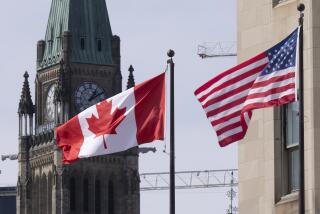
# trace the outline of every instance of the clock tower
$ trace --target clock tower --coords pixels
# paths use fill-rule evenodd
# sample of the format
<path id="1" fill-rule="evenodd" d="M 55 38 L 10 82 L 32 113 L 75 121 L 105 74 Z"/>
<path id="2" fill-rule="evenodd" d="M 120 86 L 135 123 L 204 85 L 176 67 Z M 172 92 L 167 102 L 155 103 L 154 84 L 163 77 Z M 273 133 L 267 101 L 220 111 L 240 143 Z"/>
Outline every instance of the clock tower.
<path id="1" fill-rule="evenodd" d="M 51 8 L 44 40 L 40 40 L 37 45 L 37 67 L 35 85 L 35 105 L 32 101 L 29 88 L 28 74 L 24 74 L 25 80 L 19 105 L 19 172 L 17 202 L 17 213 L 30 214 L 103 214 L 139 214 L 139 189 L 138 152 L 137 148 L 121 153 L 105 156 L 101 156 L 80 160 L 76 163 L 69 165 L 62 165 L 61 151 L 57 148 L 54 136 L 54 128 L 90 106 L 98 102 L 122 91 L 122 77 L 120 67 L 120 38 L 112 34 L 105 0 L 52 0 Z"/>

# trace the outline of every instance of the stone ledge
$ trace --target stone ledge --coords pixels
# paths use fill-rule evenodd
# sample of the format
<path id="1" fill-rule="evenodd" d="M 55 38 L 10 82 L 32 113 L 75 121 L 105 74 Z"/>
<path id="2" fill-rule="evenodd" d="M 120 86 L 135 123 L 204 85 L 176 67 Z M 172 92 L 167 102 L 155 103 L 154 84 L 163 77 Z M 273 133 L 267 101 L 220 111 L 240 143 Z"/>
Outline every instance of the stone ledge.
<path id="1" fill-rule="evenodd" d="M 273 6 L 273 8 L 276 8 L 287 5 L 288 4 L 290 4 L 297 1 L 298 0 L 281 0 L 283 1 L 279 1 L 279 3 L 275 3 Z"/>
<path id="2" fill-rule="evenodd" d="M 280 201 L 276 203 L 276 207 L 277 206 L 284 204 L 289 203 L 296 201 L 298 201 L 299 196 L 299 192 L 297 191 L 298 192 L 291 193 L 280 198 L 282 199 Z"/>

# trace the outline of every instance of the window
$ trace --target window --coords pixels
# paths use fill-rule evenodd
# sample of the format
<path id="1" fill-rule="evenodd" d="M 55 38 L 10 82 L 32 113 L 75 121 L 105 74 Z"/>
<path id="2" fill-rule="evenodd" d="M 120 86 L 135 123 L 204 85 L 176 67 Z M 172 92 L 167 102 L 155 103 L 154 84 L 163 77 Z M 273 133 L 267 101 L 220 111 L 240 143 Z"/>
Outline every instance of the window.
<path id="1" fill-rule="evenodd" d="M 98 52 L 101 52 L 102 50 L 102 41 L 103 40 L 99 39 L 97 41 L 97 48 Z"/>
<path id="2" fill-rule="evenodd" d="M 57 38 L 58 43 L 58 47 L 62 47 L 62 23 L 60 23 L 59 36 Z"/>
<path id="3" fill-rule="evenodd" d="M 96 214 L 100 214 L 101 212 L 101 189 L 100 180 L 96 180 L 95 183 L 95 212 Z"/>
<path id="4" fill-rule="evenodd" d="M 80 46 L 81 50 L 84 50 L 85 48 L 85 38 L 83 37 L 81 38 L 80 39 Z"/>
<path id="5" fill-rule="evenodd" d="M 275 108 L 275 124 L 274 128 L 275 137 L 274 142 L 275 164 L 275 196 L 276 202 L 280 201 L 283 196 L 296 192 L 299 188 L 299 115 L 298 102 L 294 102 L 277 108 Z"/>
<path id="6" fill-rule="evenodd" d="M 32 205 L 32 210 L 34 213 L 38 213 L 39 207 L 39 197 L 40 189 L 39 182 L 39 178 L 37 175 L 34 179 L 33 177 L 32 184 L 32 203 L 31 207 Z"/>
<path id="7" fill-rule="evenodd" d="M 76 179 L 72 178 L 70 180 L 70 209 L 71 211 L 75 211 L 76 205 L 76 189 L 75 180 Z"/>
<path id="8" fill-rule="evenodd" d="M 286 125 L 285 140 L 285 152 L 287 153 L 288 169 L 288 193 L 290 193 L 298 190 L 299 188 L 299 113 L 298 102 L 294 102 L 296 103 L 289 104 L 284 107 L 285 109 L 285 121 Z"/>
<path id="9" fill-rule="evenodd" d="M 88 179 L 84 179 L 83 186 L 83 210 L 87 212 L 89 211 L 89 184 Z"/>
<path id="10" fill-rule="evenodd" d="M 49 52 L 51 53 L 53 51 L 53 47 L 54 35 L 54 29 L 55 28 L 51 27 L 50 35 L 50 39 L 48 40 L 49 46 Z"/>
<path id="11" fill-rule="evenodd" d="M 111 181 L 109 181 L 108 190 L 108 214 L 114 214 L 114 189 L 113 182 Z"/>
<path id="12" fill-rule="evenodd" d="M 48 210 L 47 214 L 52 214 L 52 176 L 51 172 L 49 172 L 48 177 Z"/>

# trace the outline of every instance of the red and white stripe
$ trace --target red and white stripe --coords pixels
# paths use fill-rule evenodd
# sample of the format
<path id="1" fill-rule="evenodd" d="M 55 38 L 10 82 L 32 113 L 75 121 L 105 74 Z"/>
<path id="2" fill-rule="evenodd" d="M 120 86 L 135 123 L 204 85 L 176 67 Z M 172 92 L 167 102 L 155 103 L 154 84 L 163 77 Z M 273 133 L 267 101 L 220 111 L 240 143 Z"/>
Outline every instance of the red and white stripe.
<path id="1" fill-rule="evenodd" d="M 244 137 L 252 115 L 252 110 L 254 109 L 287 103 L 295 99 L 295 67 L 291 67 L 287 69 L 271 73 L 267 75 L 261 76 L 260 75 L 268 64 L 268 58 L 265 52 L 238 65 L 218 75 L 196 90 L 195 94 L 205 111 L 208 118 L 216 132 L 220 146 L 225 146 L 229 144 L 240 140 Z"/>

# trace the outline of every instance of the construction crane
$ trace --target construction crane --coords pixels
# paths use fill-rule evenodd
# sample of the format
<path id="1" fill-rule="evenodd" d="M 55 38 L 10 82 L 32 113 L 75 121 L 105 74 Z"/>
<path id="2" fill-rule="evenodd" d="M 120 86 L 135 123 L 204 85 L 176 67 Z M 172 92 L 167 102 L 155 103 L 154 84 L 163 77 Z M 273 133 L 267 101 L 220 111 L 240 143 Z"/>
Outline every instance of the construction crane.
<path id="1" fill-rule="evenodd" d="M 234 206 L 234 200 L 237 194 L 237 193 L 234 189 L 234 185 L 231 185 L 230 188 L 230 189 L 227 193 L 227 197 L 229 198 L 230 202 L 229 207 L 226 211 L 227 214 L 236 214 L 237 210 L 238 212 L 238 207 L 236 206 Z M 235 181 L 234 178 L 233 172 L 231 172 L 231 178 L 232 176 L 231 183 L 232 184 L 234 184 Z"/>
<path id="2" fill-rule="evenodd" d="M 4 161 L 7 159 L 12 160 L 17 160 L 18 158 L 18 154 L 11 154 L 9 155 L 1 155 L 1 160 Z"/>
<path id="3" fill-rule="evenodd" d="M 222 170 L 212 170 L 180 171 L 175 172 L 176 182 L 176 189 L 190 189 L 209 188 L 213 188 L 230 187 L 230 189 L 227 193 L 230 203 L 227 214 L 234 214 L 237 212 L 237 208 L 234 204 L 234 200 L 236 193 L 235 188 L 237 188 L 238 182 L 237 184 L 238 170 L 236 169 L 226 169 Z M 170 185 L 170 172 L 161 172 L 159 173 L 140 173 L 140 191 L 164 190 L 168 190 Z M 3 162 L 7 159 L 12 160 L 17 160 L 18 156 L 16 153 L 11 155 L 2 155 L 1 158 Z M 140 148 L 139 153 L 156 152 L 156 148 L 150 147 L 152 148 Z"/>
<path id="4" fill-rule="evenodd" d="M 181 171 L 175 172 L 176 181 L 175 186 L 176 189 L 188 189 L 209 188 L 213 188 L 230 187 L 230 190 L 227 191 L 226 195 L 229 199 L 230 203 L 227 210 L 226 209 L 226 214 L 235 214 L 238 212 L 238 208 L 236 205 L 235 199 L 237 192 L 234 190 L 237 188 L 238 184 L 237 180 L 238 176 L 238 169 L 226 169 L 224 170 L 214 170 L 192 171 Z M 140 176 L 141 183 L 140 184 L 140 191 L 165 190 L 169 189 L 170 174 L 167 172 L 160 173 L 141 173 Z"/>
<path id="5" fill-rule="evenodd" d="M 198 52 L 197 54 L 203 59 L 213 57 L 226 57 L 235 56 L 238 54 L 236 53 L 237 43 L 235 42 L 207 42 L 200 45 L 198 45 Z"/>
<path id="6" fill-rule="evenodd" d="M 236 187 L 238 184 L 236 180 L 238 173 L 238 169 L 226 169 L 224 170 L 214 170 L 192 171 L 179 171 L 175 172 L 176 182 L 176 189 L 189 189 L 206 188 L 229 187 Z M 140 191 L 163 190 L 169 190 L 169 178 L 170 174 L 167 172 L 163 172 L 161 173 L 141 173 L 140 176 L 141 183 L 140 184 Z"/>

